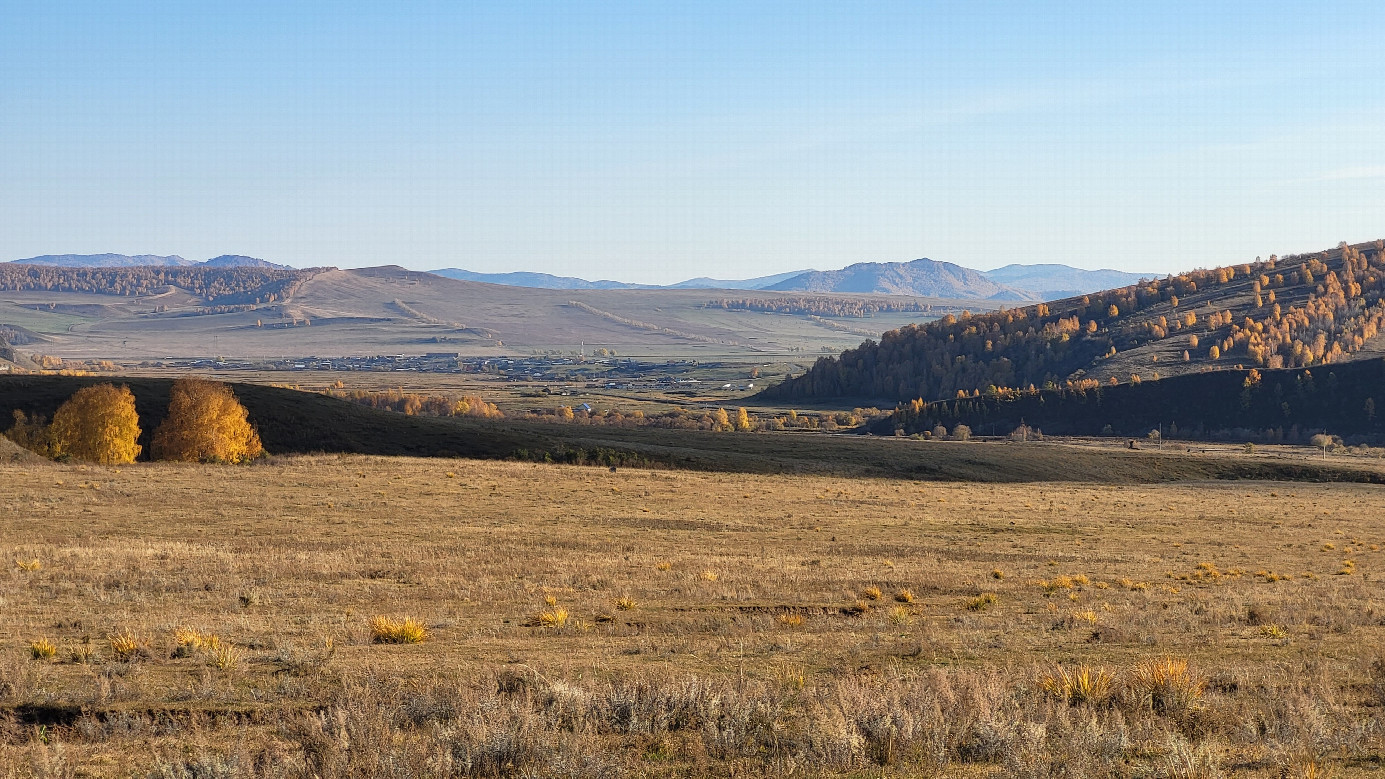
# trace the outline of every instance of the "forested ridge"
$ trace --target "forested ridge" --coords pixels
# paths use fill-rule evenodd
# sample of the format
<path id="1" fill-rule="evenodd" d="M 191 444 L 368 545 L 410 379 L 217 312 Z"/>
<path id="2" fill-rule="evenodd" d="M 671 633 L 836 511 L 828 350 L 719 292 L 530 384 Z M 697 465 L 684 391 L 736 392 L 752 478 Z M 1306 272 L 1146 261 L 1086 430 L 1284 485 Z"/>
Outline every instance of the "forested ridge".
<path id="1" fill-rule="evenodd" d="M 1103 374 L 1107 383 L 1130 383 L 1204 370 L 1241 367 L 1296 368 L 1336 363 L 1358 354 L 1379 331 L 1385 316 L 1385 241 L 1340 246 L 1333 250 L 1185 273 L 1099 293 L 986 314 L 953 316 L 892 331 L 834 358 L 821 358 L 809 371 L 767 389 L 762 397 L 775 400 L 842 398 L 924 401 L 1059 388 L 1090 389 Z"/>
<path id="2" fill-rule="evenodd" d="M 292 296 L 301 284 L 326 269 L 285 269 L 258 267 L 194 267 L 160 266 L 106 267 L 64 267 L 0 262 L 0 291 L 46 291 L 129 296 L 158 294 L 170 286 L 183 289 L 212 303 L 223 305 L 272 303 Z"/>

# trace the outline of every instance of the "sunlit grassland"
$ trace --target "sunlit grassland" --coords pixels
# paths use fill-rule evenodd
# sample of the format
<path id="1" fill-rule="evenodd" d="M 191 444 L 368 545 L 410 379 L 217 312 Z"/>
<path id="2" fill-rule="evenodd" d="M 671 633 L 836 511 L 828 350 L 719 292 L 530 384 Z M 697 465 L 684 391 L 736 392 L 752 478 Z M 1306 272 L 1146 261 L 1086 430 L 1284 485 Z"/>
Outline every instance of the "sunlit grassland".
<path id="1" fill-rule="evenodd" d="M 353 712 L 425 700 L 454 712 L 409 723 L 385 715 L 399 742 L 423 749 L 470 720 L 457 707 L 515 706 L 517 693 L 547 717 L 562 700 L 583 723 L 539 739 L 555 751 L 533 765 L 585 755 L 620 773 L 764 771 L 936 770 L 949 775 L 1022 775 L 1023 761 L 1078 748 L 1058 738 L 1089 709 L 1099 734 L 1121 733 L 1119 760 L 1161 771 L 1202 749 L 1233 775 L 1271 776 L 1294 760 L 1320 763 L 1338 775 L 1367 774 L 1381 760 L 1385 667 L 1371 668 L 1385 639 L 1385 504 L 1379 486 L 1213 481 L 1156 485 L 924 483 L 887 479 L 741 475 L 399 458 L 291 457 L 249 467 L 143 464 L 116 469 L 54 464 L 0 464 L 0 705 L 10 712 L 0 762 L 35 774 L 44 759 L 106 775 L 145 775 L 152 765 L 269 750 L 291 772 L 310 765 L 301 718 L 351 696 Z M 606 685 L 645 684 L 679 691 L 694 681 L 749 707 L 777 705 L 787 739 L 834 705 L 852 717 L 843 684 L 878 702 L 952 699 L 938 711 L 972 712 L 998 727 L 992 752 L 897 725 L 886 752 L 862 718 L 838 747 L 806 746 L 778 760 L 711 739 L 703 697 L 693 726 L 618 730 L 593 713 Z M 1167 657 L 1188 659 L 1198 696 L 1172 714 L 1131 692 Z M 381 616 L 424 627 L 415 644 L 380 639 Z M 343 761 L 334 775 L 373 774 Z"/>

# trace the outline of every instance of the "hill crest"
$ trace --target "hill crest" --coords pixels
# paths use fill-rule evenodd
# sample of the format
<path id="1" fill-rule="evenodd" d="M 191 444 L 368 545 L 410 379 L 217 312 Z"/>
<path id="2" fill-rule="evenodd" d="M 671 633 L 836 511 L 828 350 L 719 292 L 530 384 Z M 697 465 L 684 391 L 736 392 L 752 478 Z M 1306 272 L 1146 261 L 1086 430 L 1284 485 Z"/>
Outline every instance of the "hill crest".
<path id="1" fill-rule="evenodd" d="M 979 272 L 951 263 L 923 258 L 903 263 L 857 263 L 836 271 L 810 271 L 769 286 L 767 290 L 827 293 L 877 293 L 949 298 L 1028 301 L 1040 299 L 1036 294 L 992 281 Z"/>

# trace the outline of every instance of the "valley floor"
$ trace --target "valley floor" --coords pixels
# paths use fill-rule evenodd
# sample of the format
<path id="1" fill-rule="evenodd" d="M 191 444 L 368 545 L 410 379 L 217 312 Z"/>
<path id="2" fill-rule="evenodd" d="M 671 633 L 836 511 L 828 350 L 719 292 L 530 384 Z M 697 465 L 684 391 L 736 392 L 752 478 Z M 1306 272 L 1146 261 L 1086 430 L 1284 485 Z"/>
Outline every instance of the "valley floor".
<path id="1" fill-rule="evenodd" d="M 1385 766 L 1385 491 L 1373 485 L 1217 481 L 1144 485 L 923 483 L 901 480 L 604 469 L 437 459 L 301 455 L 247 467 L 152 464 L 116 467 L 0 462 L 0 730 L 0 776 L 621 776 L 628 775 L 1265 776 L 1378 776 Z M 431 634 L 420 644 L 373 643 L 370 619 L 417 617 Z M 1059 671 L 1109 670 L 1091 686 L 1065 684 Z M 51 641 L 54 658 L 30 659 L 32 642 Z"/>

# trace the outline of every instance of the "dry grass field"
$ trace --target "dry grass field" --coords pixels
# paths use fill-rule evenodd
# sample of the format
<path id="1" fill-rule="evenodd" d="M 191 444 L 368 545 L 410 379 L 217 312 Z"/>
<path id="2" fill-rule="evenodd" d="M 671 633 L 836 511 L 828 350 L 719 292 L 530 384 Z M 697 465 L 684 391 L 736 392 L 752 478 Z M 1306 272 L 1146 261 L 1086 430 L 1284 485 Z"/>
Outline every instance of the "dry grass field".
<path id="1" fill-rule="evenodd" d="M 109 468 L 16 460 L 0 451 L 0 776 L 942 776 L 1060 777 L 1377 776 L 1385 769 L 1385 499 L 1378 485 L 1262 482 L 945 484 L 882 479 L 745 475 L 354 456 L 283 457 L 249 467 L 154 464 Z M 411 638 L 407 617 L 427 631 L 421 643 L 387 643 Z"/>

